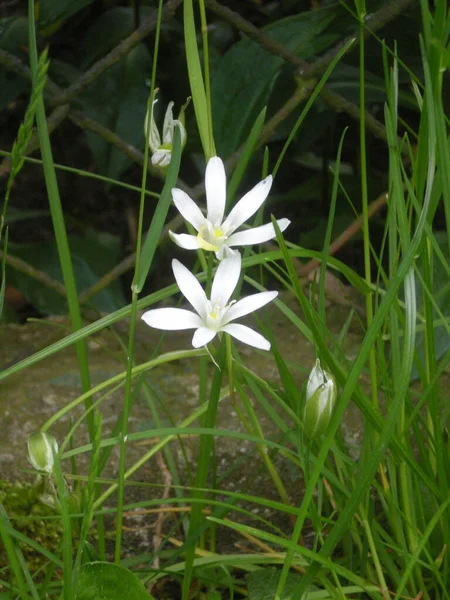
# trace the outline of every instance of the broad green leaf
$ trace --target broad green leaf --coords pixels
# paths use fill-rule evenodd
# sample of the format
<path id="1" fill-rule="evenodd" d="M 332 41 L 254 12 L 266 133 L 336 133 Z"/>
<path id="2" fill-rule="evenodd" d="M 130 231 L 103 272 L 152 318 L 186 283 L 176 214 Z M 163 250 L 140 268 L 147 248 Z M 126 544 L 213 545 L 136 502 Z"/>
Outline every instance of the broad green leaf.
<path id="1" fill-rule="evenodd" d="M 80 572 L 75 600 L 153 600 L 153 596 L 147 592 L 144 586 L 134 574 L 126 568 L 116 564 L 112 564 L 104 562 L 94 562 L 83 565 Z"/>
<path id="2" fill-rule="evenodd" d="M 49 67 L 49 76 L 55 83 L 61 87 L 67 87 L 79 78 L 83 73 L 83 71 L 75 66 L 67 62 L 60 60 L 52 58 Z"/>
<path id="3" fill-rule="evenodd" d="M 119 239 L 109 234 L 92 230 L 88 230 L 83 238 L 70 237 L 69 242 L 77 286 L 79 293 L 87 289 L 114 266 L 119 255 Z M 9 282 L 16 286 L 33 306 L 44 314 L 67 314 L 66 300 L 60 295 L 29 276 L 9 268 L 7 272 Z M 13 248 L 10 253 L 21 258 L 36 268 L 46 273 L 56 280 L 62 282 L 62 277 L 56 243 L 32 245 Z M 91 304 L 101 312 L 110 312 L 116 310 L 124 305 L 125 301 L 120 284 L 116 281 L 92 298 Z"/>
<path id="4" fill-rule="evenodd" d="M 114 132 L 125 141 L 142 150 L 144 146 L 144 122 L 149 91 L 146 82 L 147 77 L 151 70 L 151 60 L 150 55 L 145 45 L 141 44 L 136 47 L 119 63 L 98 78 L 79 99 L 85 113 L 90 117 Z M 86 135 L 88 143 L 95 158 L 100 171 L 113 179 L 119 179 L 131 163 L 129 158 L 98 135 L 88 132 Z"/>
<path id="5" fill-rule="evenodd" d="M 131 34 L 135 28 L 135 16 L 133 6 L 127 7 L 118 7 L 105 11 L 94 22 L 83 37 L 80 44 L 79 55 L 80 61 L 83 69 L 88 67 L 97 60 L 106 54 L 112 49 L 122 40 Z M 141 19 L 146 19 L 154 13 L 154 8 L 143 6 L 140 9 L 140 15 Z"/>
<path id="6" fill-rule="evenodd" d="M 56 23 L 58 21 L 62 21 L 68 18 L 93 2 L 95 0 L 58 0 L 57 2 L 54 0 L 39 0 L 39 28 L 47 27 L 48 25 Z"/>
<path id="7" fill-rule="evenodd" d="M 236 44 L 228 51 L 220 62 L 212 79 L 212 105 L 217 152 L 221 157 L 226 158 L 245 140 L 258 114 L 267 103 L 271 93 L 276 93 L 275 80 L 285 62 L 282 58 L 270 53 L 252 40 L 247 39 Z M 337 36 L 325 35 L 325 30 L 335 17 L 337 11 L 333 8 L 307 12 L 278 21 L 266 28 L 265 33 L 303 58 L 314 56 L 325 49 Z"/>

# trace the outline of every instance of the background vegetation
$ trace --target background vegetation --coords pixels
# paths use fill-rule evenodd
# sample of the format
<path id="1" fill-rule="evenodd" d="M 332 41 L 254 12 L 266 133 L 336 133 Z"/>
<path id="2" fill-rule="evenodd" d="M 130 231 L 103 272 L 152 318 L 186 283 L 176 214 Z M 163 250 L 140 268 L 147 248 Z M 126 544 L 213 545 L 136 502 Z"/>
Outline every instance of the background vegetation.
<path id="1" fill-rule="evenodd" d="M 29 489 L 20 510 L 8 491 L 1 496 L 0 533 L 5 547 L 1 583 L 7 598 L 133 598 L 277 598 L 449 598 L 449 491 L 448 388 L 442 382 L 450 357 L 450 151 L 448 133 L 448 83 L 450 20 L 447 3 L 404 0 L 342 2 L 175 0 L 164 2 L 68 0 L 5 3 L 0 28 L 0 123 L 2 206 L 0 304 L 4 321 L 70 313 L 70 332 L 59 341 L 2 370 L 0 384 L 72 345 L 76 348 L 82 393 L 36 429 L 46 434 L 77 405 L 85 408 L 36 485 Z M 295 301 L 295 309 L 283 297 L 275 303 L 301 344 L 308 340 L 339 386 L 339 398 L 324 434 L 310 441 L 303 427 L 304 384 L 267 322 L 260 325 L 271 340 L 277 382 L 262 380 L 239 347 L 221 345 L 213 349 L 218 370 L 202 349 L 161 353 L 158 345 L 147 361 L 134 360 L 138 311 L 159 302 L 177 301 L 168 262 L 178 253 L 167 241 L 167 230 L 185 226 L 170 203 L 170 190 L 175 184 L 203 204 L 205 163 L 215 152 L 227 163 L 229 202 L 233 202 L 270 171 L 275 180 L 265 213 L 292 219 L 288 233 L 259 252 L 244 255 L 246 289 L 277 285 Z M 228 438 L 251 442 L 280 499 L 275 501 L 253 491 L 226 493 L 216 476 L 215 445 Z M 198 407 L 185 419 L 164 427 L 147 372 L 181 359 L 191 361 L 198 374 Z M 169 173 L 151 167 L 142 124 L 155 86 L 159 89 L 156 118 L 161 123 L 168 101 L 175 100 L 176 111 L 192 96 L 186 112 L 187 145 L 182 152 L 176 143 Z M 161 533 L 161 544 L 150 553 L 125 555 L 123 548 L 124 511 L 157 507 L 163 515 L 172 502 L 179 509 L 176 524 Z M 92 386 L 86 342 L 121 320 L 129 329 L 116 355 L 122 373 Z M 146 500 L 137 505 L 130 500 L 131 476 L 161 450 L 171 478 L 162 499 L 148 486 Z M 324 299 L 340 295 L 326 283 L 329 268 L 344 282 L 348 318 L 333 334 Z M 356 406 L 364 424 L 359 454 L 355 459 L 344 440 L 339 426 L 350 402 Z M 171 442 L 188 434 L 199 436 L 199 460 L 179 466 L 172 457 Z M 129 413 L 138 394 L 143 394 L 152 408 L 152 428 L 129 432 Z M 57 523 L 53 545 L 20 526 L 34 503 L 46 505 L 30 523 Z M 251 525 L 236 518 L 236 511 L 249 515 L 247 506 L 272 508 L 290 523 L 286 529 L 257 518 Z M 246 433 L 216 428 L 217 406 L 232 401 Z M 101 403 L 123 386 L 123 402 L 111 431 L 104 432 Z M 255 551 L 223 553 L 216 540 L 230 528 L 254 545 Z M 292 499 L 285 489 L 286 467 L 278 468 L 279 456 L 304 483 L 303 497 Z M 341 347 L 354 320 L 363 332 L 358 354 L 350 360 Z M 155 445 L 130 465 L 126 444 L 157 439 Z M 211 281 L 211 269 L 200 252 L 194 267 L 201 281 Z M 255 406 L 278 428 L 275 439 L 266 438 Z M 120 450 L 115 480 L 103 476 L 115 446 Z M 77 460 L 89 465 L 78 474 Z M 76 436 L 87 430 L 88 442 Z M 307 279 L 319 265 L 320 275 Z M 352 288 L 363 300 L 351 299 Z"/>

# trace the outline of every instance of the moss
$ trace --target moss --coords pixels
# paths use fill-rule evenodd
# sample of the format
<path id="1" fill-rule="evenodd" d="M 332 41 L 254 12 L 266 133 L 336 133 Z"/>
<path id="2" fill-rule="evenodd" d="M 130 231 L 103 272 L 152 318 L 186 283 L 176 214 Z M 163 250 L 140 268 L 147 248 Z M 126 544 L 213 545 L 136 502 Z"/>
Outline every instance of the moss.
<path id="1" fill-rule="evenodd" d="M 38 481 L 36 485 L 25 485 L 19 482 L 12 482 L 0 481 L 0 500 L 15 530 L 23 534 L 42 546 L 50 552 L 58 554 L 62 537 L 62 524 L 57 511 L 46 505 L 39 499 L 44 490 L 43 483 Z M 49 561 L 26 543 L 18 542 L 31 573 L 41 568 Z M 4 547 L 0 546 L 0 568 L 8 566 L 8 559 Z"/>

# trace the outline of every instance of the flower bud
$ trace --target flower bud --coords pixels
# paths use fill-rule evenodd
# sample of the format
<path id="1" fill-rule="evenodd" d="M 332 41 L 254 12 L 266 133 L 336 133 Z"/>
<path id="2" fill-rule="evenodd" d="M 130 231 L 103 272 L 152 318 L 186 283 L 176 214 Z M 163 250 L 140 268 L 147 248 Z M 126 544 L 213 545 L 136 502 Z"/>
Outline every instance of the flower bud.
<path id="1" fill-rule="evenodd" d="M 28 460 L 36 470 L 44 472 L 48 474 L 52 472 L 54 464 L 54 459 L 55 455 L 58 451 L 58 445 L 55 438 L 52 435 L 45 432 L 37 432 L 30 435 L 28 439 Z"/>
<path id="2" fill-rule="evenodd" d="M 326 429 L 329 423 L 337 396 L 337 387 L 333 376 L 322 368 L 318 358 L 311 372 L 307 383 L 306 396 L 303 417 L 304 433 L 311 439 L 320 436 Z"/>
<path id="3" fill-rule="evenodd" d="M 173 149 L 173 140 L 175 127 L 179 128 L 181 139 L 181 147 L 184 148 L 187 138 L 184 113 L 187 106 L 190 100 L 189 97 L 181 109 L 177 119 L 173 119 L 173 102 L 169 102 L 165 115 L 162 134 L 162 141 L 156 123 L 153 116 L 153 108 L 157 100 L 155 97 L 158 90 L 155 90 L 154 101 L 153 99 L 152 107 L 147 113 L 145 118 L 144 129 L 146 135 L 148 125 L 148 121 L 151 111 L 151 117 L 149 141 L 149 146 L 152 153 L 151 161 L 153 165 L 159 167 L 165 171 L 170 163 Z"/>

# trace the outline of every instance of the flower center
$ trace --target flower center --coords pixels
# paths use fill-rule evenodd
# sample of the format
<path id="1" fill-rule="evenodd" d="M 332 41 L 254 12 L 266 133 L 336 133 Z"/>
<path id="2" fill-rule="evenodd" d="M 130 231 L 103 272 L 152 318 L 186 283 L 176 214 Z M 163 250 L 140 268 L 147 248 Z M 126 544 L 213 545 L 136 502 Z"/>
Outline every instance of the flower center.
<path id="1" fill-rule="evenodd" d="M 218 331 L 221 327 L 222 318 L 228 307 L 229 306 L 223 307 L 216 303 L 214 307 L 209 300 L 208 302 L 207 308 L 206 323 L 207 327 L 214 330 Z"/>
<path id="2" fill-rule="evenodd" d="M 224 306 L 217 302 L 213 306 L 209 299 L 206 306 L 206 320 L 205 325 L 210 329 L 215 331 L 219 331 L 222 329 L 224 320 L 229 309 L 229 308 L 237 301 L 233 300 Z"/>
<path id="3" fill-rule="evenodd" d="M 219 227 L 214 226 L 209 222 L 201 228 L 197 235 L 197 239 L 200 247 L 205 250 L 217 252 L 221 248 L 228 236 L 226 235 L 224 230 Z"/>

